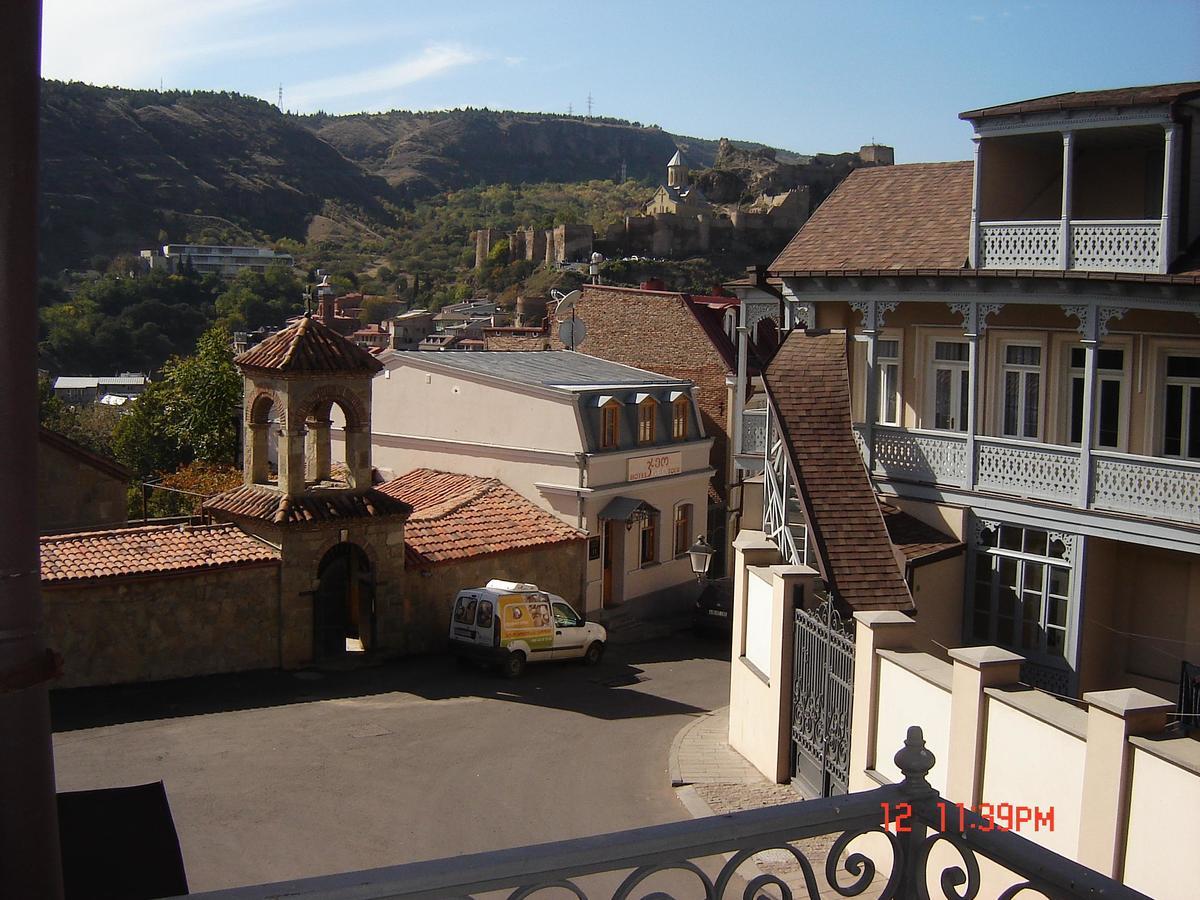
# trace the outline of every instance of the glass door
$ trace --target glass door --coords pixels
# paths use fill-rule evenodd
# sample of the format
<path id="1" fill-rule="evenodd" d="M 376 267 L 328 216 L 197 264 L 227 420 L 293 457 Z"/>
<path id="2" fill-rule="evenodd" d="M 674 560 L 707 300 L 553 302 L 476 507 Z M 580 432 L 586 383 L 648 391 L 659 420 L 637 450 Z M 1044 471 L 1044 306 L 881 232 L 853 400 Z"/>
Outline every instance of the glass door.
<path id="1" fill-rule="evenodd" d="M 966 342 L 950 341 L 935 341 L 934 346 L 933 383 L 933 427 L 939 430 L 966 431 L 967 426 L 970 391 L 970 374 L 968 366 L 969 350 Z"/>

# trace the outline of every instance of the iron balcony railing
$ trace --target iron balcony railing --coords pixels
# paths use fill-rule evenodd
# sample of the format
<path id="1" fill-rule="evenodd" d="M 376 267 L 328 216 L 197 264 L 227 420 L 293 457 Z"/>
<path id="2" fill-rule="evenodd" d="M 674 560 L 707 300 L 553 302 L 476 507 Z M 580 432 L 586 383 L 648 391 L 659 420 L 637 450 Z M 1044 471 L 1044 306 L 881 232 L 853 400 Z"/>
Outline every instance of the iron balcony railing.
<path id="1" fill-rule="evenodd" d="M 1051 897 L 1144 898 L 1138 892 L 942 799 L 926 780 L 934 761 L 915 725 L 894 759 L 905 780 L 865 792 L 552 843 L 266 885 L 248 886 L 190 896 L 228 900 L 262 900 L 281 897 L 367 900 L 468 897 L 491 893 L 517 900 L 537 894 L 578 897 L 651 897 L 756 898 L 767 888 L 784 898 L 825 896 L 897 898 L 931 897 L 964 898 L 981 896 L 981 859 L 1000 864 L 1011 884 L 991 896 L 1011 897 L 1026 889 Z M 804 843 L 806 839 L 836 834 L 828 853 L 817 849 L 829 842 Z M 781 857 L 790 871 L 778 875 L 770 864 Z M 991 882 L 995 867 L 984 865 Z"/>
<path id="2" fill-rule="evenodd" d="M 962 433 L 911 429 L 879 425 L 872 427 L 876 476 L 990 492 L 1028 499 L 1048 500 L 1081 507 L 1084 468 L 1080 448 L 977 435 L 974 440 L 974 465 L 968 465 L 969 440 Z M 1200 462 L 1091 450 L 1086 508 L 1186 524 L 1200 524 Z M 864 460 L 871 459 L 866 446 L 866 427 L 858 424 L 855 428 Z"/>

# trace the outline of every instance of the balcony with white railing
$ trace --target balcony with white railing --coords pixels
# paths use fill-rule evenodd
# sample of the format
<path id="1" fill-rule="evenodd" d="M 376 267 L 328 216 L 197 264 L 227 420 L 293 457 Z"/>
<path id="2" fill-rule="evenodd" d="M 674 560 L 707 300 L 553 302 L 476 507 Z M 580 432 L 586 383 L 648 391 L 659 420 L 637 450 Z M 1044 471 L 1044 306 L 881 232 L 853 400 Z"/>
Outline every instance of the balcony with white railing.
<path id="1" fill-rule="evenodd" d="M 965 434 L 876 425 L 872 428 L 874 448 L 874 473 L 877 477 L 990 493 L 1191 525 L 1200 524 L 1200 462 L 1092 450 L 1085 470 L 1082 452 L 1078 447 L 1038 443 L 986 436 L 975 436 L 973 466 L 969 457 L 970 442 Z M 868 460 L 865 425 L 855 425 L 864 459 Z M 1086 506 L 1080 501 L 1085 494 L 1083 478 L 1087 475 Z"/>
<path id="2" fill-rule="evenodd" d="M 1164 272 L 1162 220 L 1079 220 L 1069 222 L 1066 229 L 1067 255 L 1063 253 L 1064 228 L 1059 220 L 1044 221 L 993 221 L 979 223 L 979 267 L 986 269 L 1059 270 L 1063 269 L 1120 272 Z"/>

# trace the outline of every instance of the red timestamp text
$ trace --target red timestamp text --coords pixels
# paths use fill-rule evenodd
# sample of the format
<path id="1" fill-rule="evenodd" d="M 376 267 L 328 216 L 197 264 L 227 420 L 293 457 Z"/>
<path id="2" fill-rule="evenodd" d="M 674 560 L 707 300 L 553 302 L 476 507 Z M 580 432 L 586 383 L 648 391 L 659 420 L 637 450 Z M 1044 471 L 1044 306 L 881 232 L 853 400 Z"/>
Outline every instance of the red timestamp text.
<path id="1" fill-rule="evenodd" d="M 992 831 L 1054 831 L 1055 811 L 1053 805 L 1047 808 L 1006 803 L 982 803 L 973 808 L 961 803 L 951 803 L 940 799 L 937 803 L 936 821 L 924 823 L 932 826 L 936 825 L 940 831 L 951 831 L 964 832 L 974 830 L 985 832 Z M 894 825 L 897 833 L 911 832 L 913 811 L 910 803 L 902 802 L 893 804 L 881 802 L 884 828 L 889 828 Z"/>

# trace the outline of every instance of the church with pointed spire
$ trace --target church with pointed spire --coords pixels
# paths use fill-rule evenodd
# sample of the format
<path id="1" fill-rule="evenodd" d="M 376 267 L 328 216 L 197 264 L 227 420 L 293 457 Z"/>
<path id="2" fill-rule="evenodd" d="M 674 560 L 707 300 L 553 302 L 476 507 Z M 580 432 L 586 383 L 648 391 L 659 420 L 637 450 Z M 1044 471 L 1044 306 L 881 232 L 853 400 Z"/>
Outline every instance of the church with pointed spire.
<path id="1" fill-rule="evenodd" d="M 643 214 L 649 216 L 664 214 L 671 214 L 681 216 L 711 216 L 712 210 L 711 205 L 699 188 L 690 183 L 690 171 L 683 153 L 677 149 L 667 164 L 667 178 L 665 184 L 660 184 L 653 196 L 643 207 Z"/>

